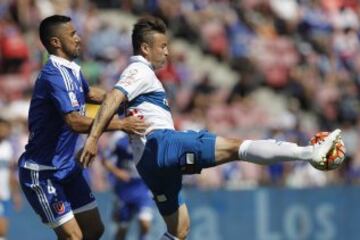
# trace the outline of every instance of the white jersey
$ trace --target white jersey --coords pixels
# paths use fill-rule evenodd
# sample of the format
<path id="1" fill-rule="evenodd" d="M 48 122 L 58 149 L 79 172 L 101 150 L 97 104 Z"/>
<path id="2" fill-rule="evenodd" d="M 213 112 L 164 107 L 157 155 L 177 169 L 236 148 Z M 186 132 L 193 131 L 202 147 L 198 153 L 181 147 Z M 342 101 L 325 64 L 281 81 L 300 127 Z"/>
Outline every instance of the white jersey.
<path id="1" fill-rule="evenodd" d="M 0 142 L 0 200 L 6 200 L 10 199 L 10 187 L 9 183 L 10 171 L 10 165 L 14 154 L 13 149 L 9 141 L 4 140 Z"/>
<path id="2" fill-rule="evenodd" d="M 150 125 L 145 134 L 147 134 L 156 129 L 174 129 L 174 125 L 167 99 L 165 91 L 161 83 L 157 77 L 150 63 L 143 57 L 138 55 L 130 57 L 130 64 L 121 75 L 119 81 L 116 83 L 115 88 L 123 92 L 126 96 L 128 101 L 126 107 L 126 115 L 136 115 L 144 119 Z M 130 135 L 130 141 L 133 149 L 135 164 L 139 161 L 142 155 L 146 141 L 146 138 L 135 135 Z"/>

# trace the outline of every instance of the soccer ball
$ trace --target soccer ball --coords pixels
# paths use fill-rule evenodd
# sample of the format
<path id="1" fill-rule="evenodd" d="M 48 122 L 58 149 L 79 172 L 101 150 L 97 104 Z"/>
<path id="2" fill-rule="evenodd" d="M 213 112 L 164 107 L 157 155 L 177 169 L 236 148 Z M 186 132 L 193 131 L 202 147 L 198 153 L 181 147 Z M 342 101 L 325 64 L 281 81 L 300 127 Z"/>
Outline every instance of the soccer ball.
<path id="1" fill-rule="evenodd" d="M 317 169 L 320 170 L 330 170 L 338 168 L 343 162 L 345 158 L 345 147 L 343 142 L 340 138 L 335 145 L 326 157 L 326 160 L 319 162 L 310 161 L 311 165 Z M 327 132 L 319 132 L 313 137 L 312 137 L 310 141 L 312 145 L 324 140 L 324 138 L 328 136 L 330 134 Z"/>

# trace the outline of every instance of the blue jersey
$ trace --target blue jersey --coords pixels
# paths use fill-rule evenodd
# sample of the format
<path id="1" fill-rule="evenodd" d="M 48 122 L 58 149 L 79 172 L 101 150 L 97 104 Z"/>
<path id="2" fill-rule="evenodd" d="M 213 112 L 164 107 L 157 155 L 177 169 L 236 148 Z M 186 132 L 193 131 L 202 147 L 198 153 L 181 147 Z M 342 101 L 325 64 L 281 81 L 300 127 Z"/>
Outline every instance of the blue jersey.
<path id="1" fill-rule="evenodd" d="M 122 199 L 135 199 L 142 195 L 148 196 L 148 190 L 138 173 L 136 169 L 136 165 L 134 160 L 130 143 L 128 138 L 126 134 L 122 132 L 117 132 L 113 135 L 112 144 L 108 152 L 106 158 L 110 160 L 117 168 L 125 170 L 130 174 L 131 178 L 129 182 L 125 182 L 117 178 L 111 174 L 111 181 L 113 185 L 115 193 Z"/>
<path id="2" fill-rule="evenodd" d="M 127 137 L 121 137 L 115 144 L 115 148 L 112 153 L 116 158 L 117 159 L 116 164 L 117 167 L 123 169 L 127 169 L 125 170 L 131 171 L 132 168 L 133 170 L 133 166 L 131 165 L 135 165 L 133 159 L 132 151 L 130 147 L 129 140 Z"/>
<path id="3" fill-rule="evenodd" d="M 130 174 L 132 180 L 133 179 L 139 179 L 140 177 L 136 169 L 136 164 L 133 157 L 133 152 L 129 140 L 128 135 L 123 132 L 119 131 L 115 133 L 114 133 L 111 138 L 109 147 L 105 152 L 105 158 L 118 168 L 125 170 Z M 117 180 L 115 181 L 120 181 L 121 183 L 121 180 Z"/>
<path id="4" fill-rule="evenodd" d="M 80 66 L 73 62 L 70 62 L 62 58 L 51 55 L 49 60 L 41 71 L 36 81 L 30 106 L 28 122 L 29 132 L 29 140 L 25 152 L 19 160 L 19 166 L 29 169 L 38 171 L 45 170 L 56 170 L 55 176 L 60 179 L 66 176 L 76 168 L 76 163 L 74 157 L 74 153 L 76 144 L 79 134 L 72 131 L 64 120 L 64 114 L 76 111 L 85 116 L 85 98 L 89 90 L 89 86 L 80 72 Z"/>

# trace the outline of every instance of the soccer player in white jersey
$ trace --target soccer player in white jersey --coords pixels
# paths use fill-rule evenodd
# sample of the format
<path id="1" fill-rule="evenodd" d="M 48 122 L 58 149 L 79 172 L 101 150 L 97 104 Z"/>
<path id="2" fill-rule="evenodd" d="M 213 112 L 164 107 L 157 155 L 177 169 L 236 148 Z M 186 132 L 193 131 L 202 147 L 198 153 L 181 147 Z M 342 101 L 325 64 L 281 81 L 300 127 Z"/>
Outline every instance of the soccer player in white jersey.
<path id="1" fill-rule="evenodd" d="M 21 200 L 18 190 L 15 175 L 15 161 L 13 161 L 14 155 L 14 151 L 9 140 L 10 132 L 10 123 L 4 119 L 0 118 L 0 240 L 5 240 L 8 228 L 8 217 L 11 206 L 11 200 L 13 201 L 14 207 L 18 208 Z"/>
<path id="2" fill-rule="evenodd" d="M 95 119 L 80 158 L 80 163 L 84 166 L 88 166 L 97 153 L 97 142 L 107 123 L 113 116 L 122 102 L 127 102 L 127 112 L 142 117 L 150 126 L 143 137 L 132 136 L 132 144 L 139 173 L 152 192 L 158 208 L 166 223 L 168 232 L 163 235 L 161 239 L 186 239 L 189 230 L 190 222 L 187 207 L 181 195 L 182 181 L 182 174 L 199 173 L 202 168 L 207 168 L 239 159 L 259 164 L 270 164 L 275 162 L 300 160 L 305 161 L 321 161 L 336 143 L 340 135 L 340 130 L 335 130 L 321 143 L 309 146 L 301 147 L 294 143 L 271 140 L 252 140 L 230 139 L 218 136 L 206 131 L 195 132 L 191 131 L 183 132 L 175 131 L 173 122 L 163 86 L 157 78 L 154 71 L 164 65 L 168 56 L 168 47 L 165 24 L 159 19 L 148 16 L 139 20 L 134 26 L 132 34 L 132 41 L 134 53 L 128 66 L 121 75 L 119 80 L 112 91 L 108 93 Z"/>
<path id="3" fill-rule="evenodd" d="M 85 116 L 85 102 L 101 103 L 105 95 L 104 91 L 93 87 L 89 87 L 81 72 L 80 67 L 73 60 L 80 55 L 80 38 L 77 34 L 69 17 L 55 15 L 44 19 L 40 24 L 39 31 L 41 41 L 50 55 L 48 62 L 44 65 L 36 81 L 30 105 L 28 122 L 29 130 L 29 140 L 25 150 L 19 160 L 19 177 L 22 189 L 28 201 L 37 214 L 41 217 L 42 221 L 53 229 L 59 239 L 99 239 L 104 230 L 93 194 L 83 175 L 82 169 L 75 160 L 75 148 L 79 134 L 88 132 L 93 120 Z M 148 127 L 141 119 L 134 118 L 114 119 L 106 124 L 106 130 L 122 130 L 133 133 L 140 133 Z"/>

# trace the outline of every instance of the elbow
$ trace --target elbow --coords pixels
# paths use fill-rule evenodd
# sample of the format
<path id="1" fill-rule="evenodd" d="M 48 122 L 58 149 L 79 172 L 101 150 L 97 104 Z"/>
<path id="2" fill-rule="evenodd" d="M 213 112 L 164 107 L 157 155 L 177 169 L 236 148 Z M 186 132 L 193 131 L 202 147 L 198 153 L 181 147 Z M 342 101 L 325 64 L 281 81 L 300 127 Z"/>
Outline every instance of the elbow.
<path id="1" fill-rule="evenodd" d="M 81 114 L 76 113 L 72 112 L 74 113 L 67 114 L 65 117 L 65 121 L 67 125 L 73 132 L 80 133 L 87 133 L 90 127 L 91 121 L 86 121 L 88 120 L 87 118 L 80 115 Z"/>

